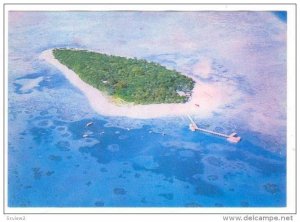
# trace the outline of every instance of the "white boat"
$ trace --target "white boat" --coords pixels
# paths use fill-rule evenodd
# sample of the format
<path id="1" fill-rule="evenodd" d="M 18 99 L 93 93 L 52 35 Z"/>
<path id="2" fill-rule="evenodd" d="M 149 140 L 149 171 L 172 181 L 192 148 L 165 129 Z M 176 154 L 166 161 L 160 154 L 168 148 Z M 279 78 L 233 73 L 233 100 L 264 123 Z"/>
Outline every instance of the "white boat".
<path id="1" fill-rule="evenodd" d="M 90 134 L 84 133 L 82 137 L 85 138 L 87 138 L 89 135 Z"/>
<path id="2" fill-rule="evenodd" d="M 83 133 L 82 137 L 85 138 L 86 138 L 92 135 L 94 133 L 90 131 L 87 131 Z"/>
<path id="3" fill-rule="evenodd" d="M 94 124 L 92 123 L 94 122 L 90 122 L 86 124 L 86 127 L 88 127 Z"/>

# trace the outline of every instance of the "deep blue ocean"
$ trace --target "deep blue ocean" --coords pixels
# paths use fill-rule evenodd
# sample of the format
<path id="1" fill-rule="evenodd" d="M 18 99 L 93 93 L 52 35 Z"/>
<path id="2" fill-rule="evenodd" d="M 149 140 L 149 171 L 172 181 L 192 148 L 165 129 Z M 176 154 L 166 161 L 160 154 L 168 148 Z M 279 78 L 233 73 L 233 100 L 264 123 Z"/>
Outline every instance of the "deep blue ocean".
<path id="1" fill-rule="evenodd" d="M 285 44 L 273 36 L 284 34 L 284 22 L 271 13 L 240 13 L 231 17 L 228 13 L 210 13 L 203 16 L 209 21 L 198 22 L 196 13 L 176 14 L 152 13 L 96 12 L 92 13 L 52 12 L 11 12 L 9 16 L 8 115 L 8 207 L 286 207 L 286 117 L 284 103 L 286 85 L 285 78 Z M 239 144 L 230 144 L 224 139 L 196 132 L 191 132 L 188 127 L 189 121 L 185 116 L 143 120 L 122 117 L 111 117 L 101 116 L 93 111 L 84 95 L 67 81 L 61 72 L 38 58 L 41 52 L 52 47 L 74 47 L 99 50 L 116 54 L 132 56 L 158 62 L 166 66 L 188 71 L 188 67 L 204 55 L 213 58 L 213 77 L 202 80 L 208 82 L 229 82 L 237 87 L 236 92 L 241 95 L 239 100 L 220 109 L 203 119 L 195 119 L 200 126 L 220 132 L 229 133 L 235 131 L 243 138 Z M 165 37 L 157 38 L 173 32 L 178 34 L 179 25 L 184 31 L 184 27 L 203 28 L 211 35 L 218 27 L 231 33 L 230 38 L 246 36 L 253 39 L 250 51 L 259 57 L 261 53 L 276 54 L 273 61 L 268 64 L 248 60 L 251 65 L 246 72 L 232 61 L 237 54 L 230 54 L 231 58 L 226 58 L 215 48 L 210 48 L 206 42 L 193 52 L 188 44 L 189 53 L 184 53 L 180 45 L 166 45 Z M 278 92 L 278 99 L 269 104 L 264 103 L 264 95 L 269 96 Z M 265 32 L 259 32 L 259 25 L 251 27 L 252 21 L 267 21 L 261 25 Z M 191 31 L 189 38 L 184 38 L 189 42 L 196 38 L 199 33 Z M 260 81 L 267 79 L 271 72 L 273 80 L 264 86 Z M 150 39 L 162 44 L 146 46 Z M 254 38 L 267 38 L 269 46 Z M 257 31 L 254 37 L 249 34 L 252 28 Z M 244 29 L 238 29 L 239 21 Z M 230 26 L 234 20 L 237 26 Z M 92 121 L 91 127 L 85 125 Z M 172 29 L 173 23 L 178 25 Z M 262 68 L 269 72 L 261 72 Z M 243 109 L 245 103 L 249 105 Z"/>

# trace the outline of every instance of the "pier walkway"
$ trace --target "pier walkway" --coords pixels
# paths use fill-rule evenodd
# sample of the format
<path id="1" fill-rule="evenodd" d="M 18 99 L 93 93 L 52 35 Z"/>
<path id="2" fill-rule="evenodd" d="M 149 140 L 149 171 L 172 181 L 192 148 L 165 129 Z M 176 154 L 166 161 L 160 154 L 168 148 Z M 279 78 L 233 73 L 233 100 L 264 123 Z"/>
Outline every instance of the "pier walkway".
<path id="1" fill-rule="evenodd" d="M 226 138 L 227 140 L 228 141 L 232 143 L 238 143 L 241 139 L 241 137 L 239 137 L 238 138 L 237 133 L 233 133 L 229 135 L 224 134 L 222 133 L 216 132 L 209 130 L 201 128 L 199 128 L 192 118 L 188 115 L 188 117 L 191 122 L 189 126 L 190 130 L 193 131 L 202 131 L 202 132 L 218 136 Z"/>

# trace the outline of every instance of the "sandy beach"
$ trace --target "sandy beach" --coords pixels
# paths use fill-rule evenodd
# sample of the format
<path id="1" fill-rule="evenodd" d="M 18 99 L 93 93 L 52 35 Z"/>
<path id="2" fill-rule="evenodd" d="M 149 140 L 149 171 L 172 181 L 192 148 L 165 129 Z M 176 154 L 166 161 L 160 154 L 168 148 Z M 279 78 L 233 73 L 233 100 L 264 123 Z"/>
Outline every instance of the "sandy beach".
<path id="1" fill-rule="evenodd" d="M 52 53 L 52 49 L 44 51 L 40 56 L 40 59 L 44 60 L 59 69 L 72 84 L 82 91 L 82 92 L 87 98 L 92 108 L 99 114 L 107 116 L 121 116 L 141 119 L 178 116 L 187 115 L 191 115 L 199 117 L 208 117 L 211 113 L 230 101 L 229 91 L 224 86 L 216 84 L 209 84 L 201 82 L 195 79 L 196 83 L 191 98 L 187 103 L 181 104 L 157 104 L 145 105 L 123 104 L 115 104 L 110 97 L 102 93 L 97 89 L 82 81 L 77 74 L 55 59 L 54 55 Z"/>

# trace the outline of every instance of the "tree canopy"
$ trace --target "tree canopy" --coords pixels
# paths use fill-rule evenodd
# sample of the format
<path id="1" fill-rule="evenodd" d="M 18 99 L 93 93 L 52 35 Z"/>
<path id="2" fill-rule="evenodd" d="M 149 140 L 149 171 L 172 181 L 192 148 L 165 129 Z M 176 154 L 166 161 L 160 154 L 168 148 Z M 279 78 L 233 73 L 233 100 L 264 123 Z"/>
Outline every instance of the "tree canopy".
<path id="1" fill-rule="evenodd" d="M 176 71 L 167 69 L 167 68 L 159 64 L 141 59 L 120 57 L 121 56 L 115 56 L 83 50 L 67 49 L 54 49 L 53 53 L 56 59 L 61 63 L 65 65 L 76 73 L 83 81 L 104 92 L 111 96 L 119 98 L 127 102 L 132 102 L 136 104 L 180 103 L 184 103 L 188 100 L 195 83 L 192 79 Z"/>

